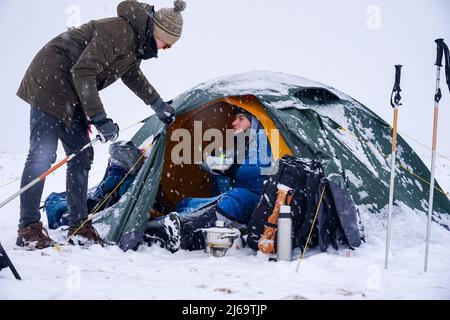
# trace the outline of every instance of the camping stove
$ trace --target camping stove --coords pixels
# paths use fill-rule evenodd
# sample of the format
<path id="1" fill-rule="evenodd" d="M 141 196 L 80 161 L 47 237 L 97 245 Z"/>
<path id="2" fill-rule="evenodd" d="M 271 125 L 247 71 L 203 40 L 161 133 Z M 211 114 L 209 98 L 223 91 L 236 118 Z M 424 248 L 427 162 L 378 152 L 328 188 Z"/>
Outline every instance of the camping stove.
<path id="1" fill-rule="evenodd" d="M 216 257 L 221 257 L 225 255 L 228 249 L 232 247 L 236 239 L 240 237 L 240 230 L 233 228 L 226 228 L 223 221 L 216 221 L 216 227 L 202 229 L 204 237 L 205 245 L 205 253 L 212 253 Z"/>

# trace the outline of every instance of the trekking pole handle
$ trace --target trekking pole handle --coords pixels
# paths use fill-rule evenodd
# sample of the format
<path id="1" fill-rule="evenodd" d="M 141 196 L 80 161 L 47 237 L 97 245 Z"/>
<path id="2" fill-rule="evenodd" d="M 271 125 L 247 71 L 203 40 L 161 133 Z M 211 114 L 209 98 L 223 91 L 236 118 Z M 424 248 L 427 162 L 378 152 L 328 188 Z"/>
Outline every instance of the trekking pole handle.
<path id="1" fill-rule="evenodd" d="M 441 38 L 437 39 L 436 38 L 435 42 L 437 46 L 436 48 L 437 52 L 436 60 L 435 65 L 441 67 L 442 67 L 443 50 L 443 46 L 444 40 Z"/>
<path id="2" fill-rule="evenodd" d="M 401 71 L 402 65 L 395 65 L 395 76 L 394 91 L 401 91 L 400 86 L 401 75 Z"/>
<path id="3" fill-rule="evenodd" d="M 446 43 L 444 42 L 442 42 L 442 50 L 444 54 L 445 68 L 446 82 L 448 86 L 448 87 L 450 91 L 450 54 L 449 49 Z"/>
<path id="4" fill-rule="evenodd" d="M 401 75 L 401 71 L 402 65 L 395 65 L 395 80 L 393 88 L 391 95 L 390 103 L 393 108 L 397 106 L 400 106 L 401 95 L 400 94 L 401 90 L 400 85 Z"/>

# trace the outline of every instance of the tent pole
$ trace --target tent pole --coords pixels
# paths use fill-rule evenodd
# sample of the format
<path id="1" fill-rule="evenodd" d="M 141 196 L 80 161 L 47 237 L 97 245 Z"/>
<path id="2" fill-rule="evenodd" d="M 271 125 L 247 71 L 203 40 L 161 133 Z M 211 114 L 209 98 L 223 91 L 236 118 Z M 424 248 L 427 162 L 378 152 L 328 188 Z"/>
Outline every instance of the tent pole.
<path id="1" fill-rule="evenodd" d="M 395 81 L 391 96 L 391 105 L 394 109 L 393 123 L 392 138 L 392 144 L 391 167 L 390 184 L 389 201 L 387 223 L 386 243 L 385 256 L 385 269 L 389 268 L 388 267 L 388 263 L 390 243 L 391 223 L 391 218 L 393 209 L 394 193 L 395 170 L 396 166 L 396 156 L 397 134 L 398 109 L 401 104 L 400 102 L 401 98 L 400 94 L 401 90 L 400 85 L 401 71 L 402 65 L 395 65 Z"/>

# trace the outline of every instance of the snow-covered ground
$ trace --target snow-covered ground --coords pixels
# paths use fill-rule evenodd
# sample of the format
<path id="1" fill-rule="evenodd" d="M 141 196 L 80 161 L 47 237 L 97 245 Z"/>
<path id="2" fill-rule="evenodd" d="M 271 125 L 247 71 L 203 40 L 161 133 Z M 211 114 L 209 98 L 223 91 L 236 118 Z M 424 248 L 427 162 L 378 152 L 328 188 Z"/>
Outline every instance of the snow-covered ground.
<path id="1" fill-rule="evenodd" d="M 384 270 L 385 230 L 385 211 L 377 215 L 362 212 L 367 241 L 360 248 L 351 252 L 344 248 L 321 253 L 315 249 L 308 251 L 296 274 L 297 262 L 269 262 L 264 255 L 256 254 L 248 248 L 231 250 L 223 258 L 216 258 L 201 251 L 192 252 L 180 251 L 174 254 L 157 247 L 142 247 L 136 252 L 131 251 L 124 253 L 117 247 L 102 248 L 96 245 L 88 249 L 77 247 L 64 247 L 61 254 L 53 248 L 31 252 L 18 249 L 14 246 L 18 216 L 18 199 L 0 209 L 0 235 L 2 243 L 23 279 L 17 282 L 8 268 L 0 271 L 0 299 L 230 299 L 450 299 L 450 233 L 437 224 L 433 224 L 429 267 L 428 273 L 423 273 L 426 223 L 426 215 L 412 212 L 407 208 L 398 208 L 393 216 L 390 265 L 388 270 Z M 2 184 L 14 180 L 21 171 L 26 154 L 0 152 L 0 180 Z M 101 179 L 107 160 L 107 146 L 99 145 L 96 149 L 96 157 L 90 180 L 93 185 Z M 64 169 L 48 178 L 43 197 L 54 191 L 64 190 Z M 440 157 L 438 176 L 439 181 L 445 190 L 450 190 L 449 161 Z M 18 189 L 17 181 L 0 189 L 3 199 Z M 63 239 L 64 231 L 50 231 L 50 235 L 56 239 Z M 429 152 L 423 151 L 424 157 Z"/>
<path id="2" fill-rule="evenodd" d="M 403 63 L 402 88 L 403 105 L 399 122 L 399 129 L 429 145 L 431 140 L 432 104 L 435 82 L 435 39 L 441 37 L 449 41 L 448 17 L 450 2 L 446 0 L 422 1 L 418 0 L 388 1 L 310 1 L 286 0 L 275 4 L 270 0 L 247 1 L 234 0 L 220 1 L 190 1 L 184 13 L 185 25 L 182 39 L 174 48 L 161 54 L 159 59 L 143 63 L 142 70 L 166 100 L 201 82 L 218 76 L 253 70 L 270 70 L 299 75 L 333 86 L 360 101 L 390 123 L 393 115 L 388 103 L 393 81 L 394 64 Z M 8 269 L 0 270 L 0 299 L 343 299 L 450 299 L 450 232 L 433 223 L 428 273 L 423 273 L 426 225 L 426 216 L 401 207 L 393 214 L 390 267 L 387 272 L 384 267 L 386 211 L 376 215 L 361 212 L 367 241 L 355 251 L 350 252 L 344 248 L 321 253 L 315 250 L 309 251 L 296 274 L 297 262 L 270 262 L 246 248 L 228 252 L 225 257 L 217 258 L 203 252 L 179 252 L 172 254 L 160 248 L 141 248 L 136 252 L 123 252 L 116 247 L 64 248 L 62 254 L 53 249 L 30 252 L 14 249 L 20 204 L 17 199 L 0 209 L 0 240 L 24 280 L 16 281 Z M 67 28 L 96 19 L 115 16 L 118 0 L 47 0 L 35 1 L 1 0 L 0 5 L 0 39 L 7 47 L 21 50 L 0 50 L 0 104 L 3 108 L 0 122 L 0 202 L 19 189 L 19 181 L 3 186 L 20 176 L 25 161 L 28 136 L 28 106 L 14 95 L 26 69 L 37 51 L 49 40 Z M 110 117 L 119 123 L 122 128 L 149 115 L 149 109 L 124 86 L 117 84 L 100 93 Z M 438 148 L 449 157 L 450 153 L 449 126 L 445 126 L 450 114 L 448 91 L 443 89 Z M 94 165 L 90 177 L 91 186 L 102 178 L 107 161 L 107 145 L 97 145 Z M 51 192 L 65 190 L 65 169 L 61 169 L 47 179 L 43 200 Z M 450 159 L 438 158 L 437 179 L 445 191 L 450 191 Z M 430 153 L 407 139 L 428 165 Z M 154 0 L 156 8 L 172 6 L 173 0 Z M 50 231 L 52 237 L 61 241 L 65 232 Z M 120 137 L 127 140 L 136 129 Z"/>

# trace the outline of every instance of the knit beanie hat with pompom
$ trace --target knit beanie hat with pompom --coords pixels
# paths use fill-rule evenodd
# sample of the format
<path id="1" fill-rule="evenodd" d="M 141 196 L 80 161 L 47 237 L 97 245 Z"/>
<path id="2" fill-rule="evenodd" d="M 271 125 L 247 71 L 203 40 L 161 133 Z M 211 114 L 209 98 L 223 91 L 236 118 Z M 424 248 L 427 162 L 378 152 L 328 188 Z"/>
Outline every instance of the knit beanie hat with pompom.
<path id="1" fill-rule="evenodd" d="M 174 3 L 174 8 L 163 8 L 157 11 L 154 16 L 153 35 L 157 38 L 161 40 L 170 45 L 173 45 L 181 37 L 183 25 L 183 18 L 181 13 L 186 7 L 186 3 L 182 0 L 176 0 Z"/>

